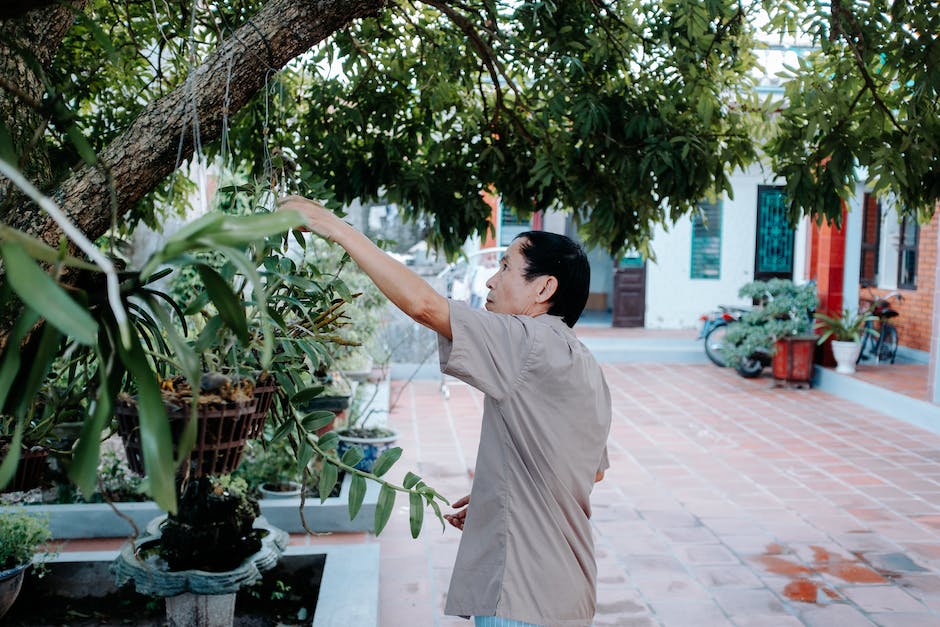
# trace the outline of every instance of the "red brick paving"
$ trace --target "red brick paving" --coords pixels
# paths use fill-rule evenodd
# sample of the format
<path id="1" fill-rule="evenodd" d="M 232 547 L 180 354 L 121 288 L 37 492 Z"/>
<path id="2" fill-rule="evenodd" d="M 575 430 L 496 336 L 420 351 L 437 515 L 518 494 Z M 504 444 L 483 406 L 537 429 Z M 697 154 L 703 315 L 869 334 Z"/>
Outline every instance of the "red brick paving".
<path id="1" fill-rule="evenodd" d="M 599 574 L 597 627 L 639 625 L 689 626 L 894 625 L 940 626 L 940 436 L 817 390 L 775 389 L 767 378 L 749 381 L 711 365 L 629 364 L 604 366 L 614 401 L 614 419 L 609 445 L 611 468 L 592 498 Z M 482 395 L 462 384 L 448 381 L 449 400 L 441 393 L 440 381 L 415 381 L 407 386 L 389 420 L 401 432 L 404 455 L 395 472 L 414 470 L 449 498 L 456 499 L 469 491 L 479 433 Z M 401 502 L 382 536 L 380 623 L 383 627 L 470 625 L 441 613 L 460 532 L 428 521 L 418 541 L 409 538 L 407 505 Z M 394 381 L 392 399 L 404 382 Z"/>

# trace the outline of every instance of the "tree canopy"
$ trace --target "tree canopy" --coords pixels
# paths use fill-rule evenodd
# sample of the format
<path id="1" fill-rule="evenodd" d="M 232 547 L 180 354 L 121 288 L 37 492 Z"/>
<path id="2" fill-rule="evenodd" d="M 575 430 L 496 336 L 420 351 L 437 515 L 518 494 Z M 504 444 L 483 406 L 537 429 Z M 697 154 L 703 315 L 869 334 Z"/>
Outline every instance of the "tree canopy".
<path id="1" fill-rule="evenodd" d="M 587 240 L 612 250 L 645 246 L 655 224 L 674 222 L 710 194 L 730 193 L 729 174 L 767 152 L 773 171 L 785 177 L 793 219 L 806 213 L 836 218 L 855 181 L 857 164 L 865 167 L 878 192 L 895 194 L 903 211 L 931 216 L 938 199 L 938 26 L 936 3 L 872 2 L 637 0 L 623 3 L 594 0 L 545 1 L 227 0 L 223 2 L 79 0 L 57 5 L 35 0 L 0 22 L 0 151 L 58 201 L 83 231 L 96 238 L 113 225 L 157 220 L 185 182 L 177 167 L 194 153 L 224 158 L 227 168 L 280 190 L 332 196 L 337 203 L 383 196 L 429 224 L 429 239 L 454 253 L 469 235 L 485 230 L 489 211 L 479 192 L 491 188 L 518 213 L 553 208 L 573 211 Z M 808 38 L 817 49 L 784 72 L 786 103 L 759 99 L 754 89 L 760 70 L 755 48 L 780 36 Z M 55 242 L 57 229 L 9 184 L 0 185 L 4 222 Z"/>

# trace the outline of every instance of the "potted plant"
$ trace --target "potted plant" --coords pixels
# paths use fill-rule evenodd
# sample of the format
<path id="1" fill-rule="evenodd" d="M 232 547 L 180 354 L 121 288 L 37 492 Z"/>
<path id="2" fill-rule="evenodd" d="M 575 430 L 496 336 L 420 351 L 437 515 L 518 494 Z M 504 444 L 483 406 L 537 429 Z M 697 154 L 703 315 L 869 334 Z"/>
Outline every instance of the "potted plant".
<path id="1" fill-rule="evenodd" d="M 259 494 L 263 498 L 287 498 L 299 496 L 302 489 L 303 468 L 299 466 L 296 456 L 291 449 L 288 438 L 272 439 L 272 431 L 269 427 L 264 433 L 262 439 L 253 440 L 248 443 L 242 463 L 232 476 L 244 478 L 250 490 Z"/>
<path id="2" fill-rule="evenodd" d="M 377 394 L 378 386 L 373 384 L 359 386 L 355 399 L 349 412 L 346 425 L 337 431 L 338 438 L 337 453 L 341 458 L 351 449 L 357 449 L 362 452 L 362 457 L 353 467 L 366 472 L 371 472 L 376 461 L 382 453 L 392 448 L 393 444 L 397 441 L 399 435 L 396 431 L 385 426 L 370 425 L 369 420 L 375 413 L 371 406 Z M 365 397 L 368 389 L 371 389 L 371 396 L 367 401 Z"/>
<path id="3" fill-rule="evenodd" d="M 812 378 L 812 353 L 816 338 L 812 335 L 813 323 L 812 313 L 818 304 L 815 286 L 812 282 L 799 285 L 787 279 L 771 279 L 767 281 L 753 281 L 743 286 L 739 292 L 740 296 L 754 299 L 755 307 L 741 316 L 739 320 L 729 324 L 722 351 L 728 366 L 736 368 L 742 376 L 749 377 L 758 376 L 765 364 L 773 363 L 775 379 L 807 384 Z"/>
<path id="4" fill-rule="evenodd" d="M 846 308 L 838 315 L 816 314 L 816 328 L 822 332 L 818 340 L 821 345 L 831 338 L 832 351 L 837 364 L 836 372 L 850 374 L 855 373 L 855 366 L 858 360 L 861 346 L 860 339 L 867 323 L 878 318 L 872 314 L 870 309 L 855 311 Z M 872 331 L 877 337 L 877 329 Z"/>
<path id="5" fill-rule="evenodd" d="M 35 554 L 43 544 L 52 539 L 47 521 L 40 517 L 26 513 L 22 508 L 11 508 L 0 512 L 0 619 L 9 610 L 19 593 L 25 571 L 32 562 Z"/>

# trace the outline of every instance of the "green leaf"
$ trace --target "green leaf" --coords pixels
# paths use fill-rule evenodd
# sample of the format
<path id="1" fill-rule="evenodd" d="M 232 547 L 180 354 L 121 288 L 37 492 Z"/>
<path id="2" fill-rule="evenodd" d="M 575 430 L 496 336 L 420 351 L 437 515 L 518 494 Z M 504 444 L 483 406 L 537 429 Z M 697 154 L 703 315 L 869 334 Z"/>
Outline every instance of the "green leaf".
<path id="1" fill-rule="evenodd" d="M 10 164 L 16 166 L 19 160 L 12 136 L 8 128 L 3 121 L 0 121 L 0 158 Z"/>
<path id="2" fill-rule="evenodd" d="M 417 475 L 409 471 L 405 475 L 402 486 L 407 489 L 411 489 L 421 481 L 421 478 Z"/>
<path id="3" fill-rule="evenodd" d="M 410 513 L 409 518 L 411 533 L 413 538 L 417 538 L 420 533 L 423 524 L 424 506 L 422 498 L 420 494 L 413 492 L 409 494 L 410 508 Z"/>
<path id="4" fill-rule="evenodd" d="M 351 480 L 348 498 L 348 508 L 351 521 L 353 520 L 359 512 L 363 503 L 366 492 L 366 481 L 361 475 L 353 474 Z"/>
<path id="5" fill-rule="evenodd" d="M 432 508 L 436 516 L 442 524 L 442 531 L 446 531 L 446 523 L 439 506 L 436 501 L 429 497 L 427 500 L 428 503 Z"/>
<path id="6" fill-rule="evenodd" d="M 390 469 L 402 454 L 402 447 L 393 447 L 382 452 L 376 461 L 373 467 L 372 473 L 377 476 L 381 476 Z"/>
<path id="7" fill-rule="evenodd" d="M 173 457 L 173 447 L 167 415 L 155 374 L 151 369 L 138 339 L 134 337 L 129 348 L 118 344 L 122 362 L 125 364 L 138 390 L 138 408 L 140 427 L 141 445 L 149 487 L 149 493 L 160 507 L 170 513 L 175 513 L 177 506 L 175 484 L 176 467 Z"/>
<path id="8" fill-rule="evenodd" d="M 396 493 L 394 489 L 387 485 L 383 484 L 380 490 L 375 511 L 374 526 L 374 531 L 375 535 L 379 535 L 387 523 L 393 510 Z"/>
<path id="9" fill-rule="evenodd" d="M 59 251 L 51 247 L 44 242 L 34 237 L 7 225 L 0 224 L 0 241 L 10 241 L 20 244 L 28 255 L 34 259 L 51 264 L 59 263 L 66 266 L 97 272 L 102 272 L 101 268 L 92 263 L 68 255 L 64 255 Z"/>
<path id="10" fill-rule="evenodd" d="M 295 422 L 291 420 L 285 420 L 275 431 L 271 438 L 271 442 L 275 442 L 281 439 L 294 430 L 296 426 Z"/>
<path id="11" fill-rule="evenodd" d="M 84 161 L 89 165 L 94 166 L 97 162 L 97 156 L 85 137 L 77 125 L 73 124 L 67 128 L 66 133 L 67 137 Z"/>
<path id="12" fill-rule="evenodd" d="M 305 468 L 313 458 L 315 454 L 313 447 L 305 440 L 300 443 L 297 452 L 297 468 Z"/>
<path id="13" fill-rule="evenodd" d="M 337 481 L 338 475 L 337 467 L 333 463 L 324 462 L 321 469 L 318 485 L 318 490 L 321 504 L 330 496 L 330 494 Z"/>
<path id="14" fill-rule="evenodd" d="M 212 268 L 200 263 L 196 268 L 205 286 L 209 297 L 215 305 L 222 319 L 235 333 L 242 345 L 246 345 L 249 340 L 248 324 L 244 306 L 239 298 L 221 275 Z"/>
<path id="15" fill-rule="evenodd" d="M 12 406 L 12 402 L 23 397 L 17 389 L 9 404 L 10 393 L 19 373 L 21 365 L 21 344 L 28 333 L 40 318 L 33 310 L 26 308 L 13 326 L 3 351 L 2 362 L 0 362 L 0 409 Z"/>
<path id="16" fill-rule="evenodd" d="M 17 394 L 21 395 L 20 402 L 13 412 L 18 416 L 26 417 L 52 365 L 53 360 L 57 352 L 62 335 L 51 324 L 43 324 L 40 330 L 41 336 L 34 352 L 28 355 L 31 367 L 25 381 L 20 382 L 17 389 Z"/>
<path id="17" fill-rule="evenodd" d="M 193 349 L 178 332 L 170 316 L 161 304 L 151 295 L 146 299 L 149 307 L 159 320 L 167 340 L 173 351 L 175 358 L 192 389 L 198 389 L 201 373 L 201 366 L 199 357 Z"/>
<path id="18" fill-rule="evenodd" d="M 303 419 L 302 424 L 304 429 L 309 432 L 315 432 L 324 427 L 332 423 L 336 419 L 336 415 L 334 412 L 325 410 L 317 410 L 306 415 Z"/>
<path id="19" fill-rule="evenodd" d="M 79 438 L 73 451 L 72 462 L 68 468 L 68 477 L 81 491 L 86 498 L 90 498 L 94 493 L 97 487 L 97 470 L 100 453 L 101 434 L 113 415 L 113 410 L 111 396 L 107 382 L 107 376 L 99 371 L 100 382 L 95 397 L 93 410 L 90 416 L 84 420 Z M 105 360 L 99 356 L 99 364 L 104 364 Z"/>
<path id="20" fill-rule="evenodd" d="M 299 391 L 290 398 L 291 405 L 300 406 L 318 396 L 324 390 L 324 386 L 320 385 L 316 385 Z"/>
<path id="21" fill-rule="evenodd" d="M 24 421 L 17 421 L 12 438 L 9 444 L 8 452 L 0 465 L 0 488 L 6 487 L 14 477 L 21 455 L 22 439 L 24 428 Z"/>
<path id="22" fill-rule="evenodd" d="M 322 451 L 330 451 L 335 449 L 339 440 L 338 434 L 334 431 L 330 431 L 319 437 L 317 444 Z"/>
<path id="23" fill-rule="evenodd" d="M 48 274 L 41 269 L 19 244 L 8 241 L 0 244 L 0 250 L 5 264 L 7 281 L 23 302 L 42 316 L 51 324 L 80 343 L 91 346 L 97 341 L 98 325 L 88 312 L 71 298 Z"/>
<path id="24" fill-rule="evenodd" d="M 267 369 L 271 361 L 274 341 L 270 323 L 267 314 L 267 297 L 263 284 L 254 264 L 241 252 L 235 249 L 220 246 L 219 250 L 228 257 L 229 261 L 233 263 L 250 282 L 253 287 L 255 305 L 258 310 L 262 334 L 262 346 L 260 364 L 261 369 Z"/>
<path id="25" fill-rule="evenodd" d="M 352 446 L 345 451 L 342 458 L 342 462 L 348 466 L 355 467 L 364 457 L 364 453 L 361 447 L 357 446 Z"/>

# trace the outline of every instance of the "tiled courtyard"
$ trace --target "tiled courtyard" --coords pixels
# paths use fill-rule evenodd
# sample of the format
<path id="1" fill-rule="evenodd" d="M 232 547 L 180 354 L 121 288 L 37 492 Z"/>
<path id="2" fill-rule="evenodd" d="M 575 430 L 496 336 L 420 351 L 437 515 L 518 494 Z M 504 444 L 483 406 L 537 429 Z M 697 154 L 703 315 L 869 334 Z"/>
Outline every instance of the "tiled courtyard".
<path id="1" fill-rule="evenodd" d="M 940 625 L 940 436 L 818 390 L 776 388 L 771 379 L 743 380 L 732 371 L 701 364 L 632 363 L 604 365 L 613 396 L 614 418 L 609 444 L 611 468 L 593 496 L 599 576 L 597 627 L 641 625 L 711 626 L 716 625 L 771 626 Z M 440 380 L 393 381 L 390 424 L 400 430 L 405 454 L 396 472 L 415 471 L 452 500 L 469 492 L 478 441 L 482 396 L 471 388 L 449 379 L 443 394 Z M 428 520 L 418 541 L 409 538 L 407 504 L 401 501 L 381 538 L 381 578 L 380 623 L 383 627 L 469 625 L 465 620 L 443 616 L 442 609 L 460 532 Z M 908 382 L 912 375 L 897 368 L 895 375 Z M 890 382 L 890 365 L 878 374 Z"/>

